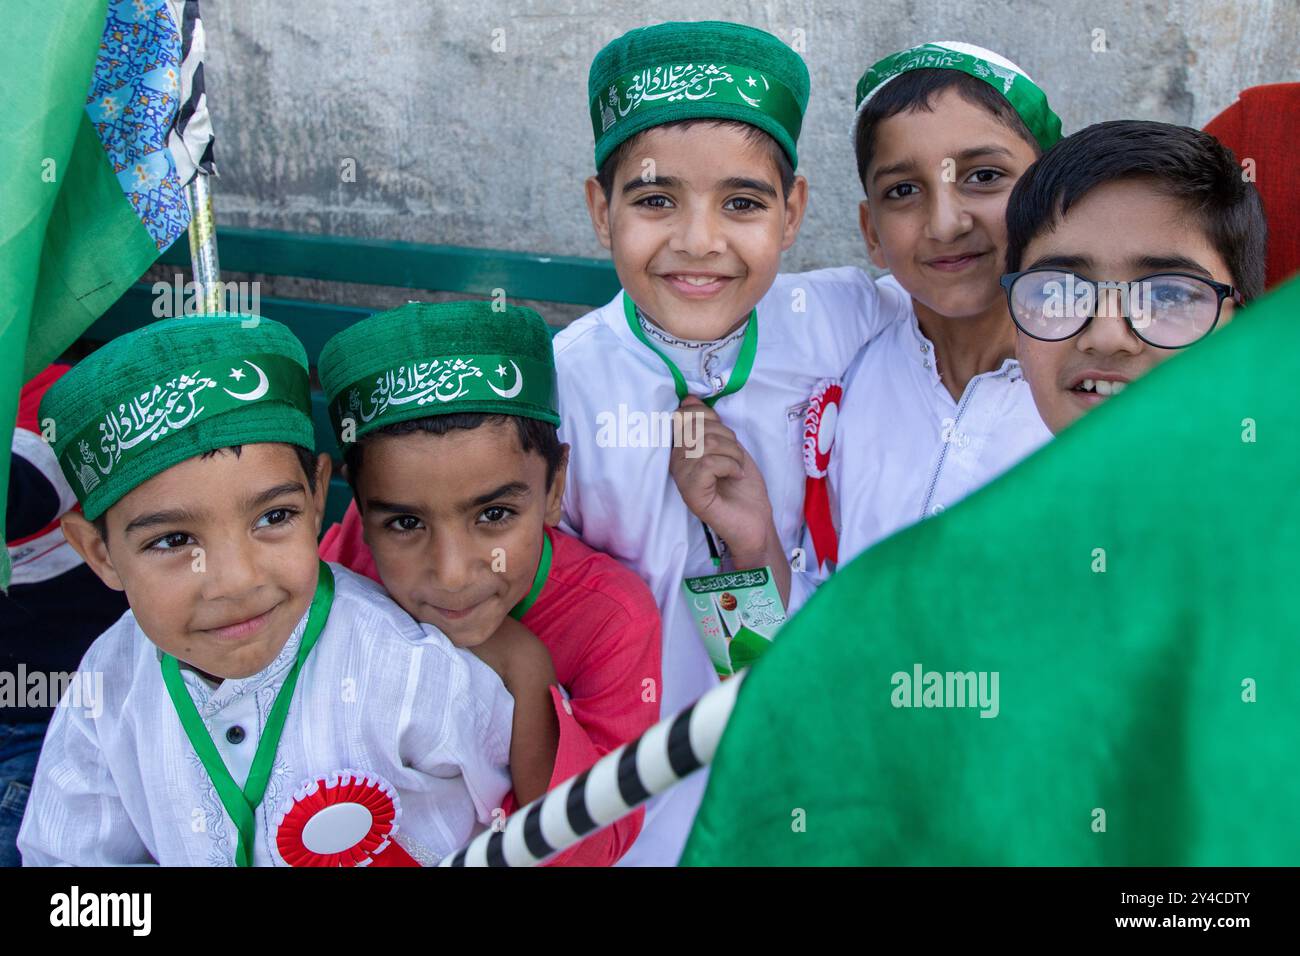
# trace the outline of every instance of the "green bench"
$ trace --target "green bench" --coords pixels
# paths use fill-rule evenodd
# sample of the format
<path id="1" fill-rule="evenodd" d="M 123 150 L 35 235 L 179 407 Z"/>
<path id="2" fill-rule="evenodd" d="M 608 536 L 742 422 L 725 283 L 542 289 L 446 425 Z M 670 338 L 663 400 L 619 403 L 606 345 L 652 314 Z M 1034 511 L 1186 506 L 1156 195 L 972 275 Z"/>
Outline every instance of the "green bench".
<path id="1" fill-rule="evenodd" d="M 512 301 L 533 300 L 597 307 L 611 300 L 620 287 L 610 261 L 576 257 L 543 256 L 516 252 L 234 228 L 218 229 L 218 249 L 223 278 L 233 273 L 257 276 L 288 276 L 348 283 L 428 290 L 488 297 L 501 288 Z M 323 344 L 337 331 L 371 314 L 374 310 L 295 299 L 261 297 L 260 314 L 289 326 L 304 344 L 313 372 Z M 81 338 L 85 342 L 97 345 L 155 320 L 152 284 L 141 282 L 129 289 Z M 313 383 L 312 408 L 318 450 L 338 453 L 322 392 Z M 340 520 L 352 496 L 337 471 L 329 487 L 325 525 Z M 188 240 L 184 237 L 160 256 L 161 264 L 190 268 Z"/>

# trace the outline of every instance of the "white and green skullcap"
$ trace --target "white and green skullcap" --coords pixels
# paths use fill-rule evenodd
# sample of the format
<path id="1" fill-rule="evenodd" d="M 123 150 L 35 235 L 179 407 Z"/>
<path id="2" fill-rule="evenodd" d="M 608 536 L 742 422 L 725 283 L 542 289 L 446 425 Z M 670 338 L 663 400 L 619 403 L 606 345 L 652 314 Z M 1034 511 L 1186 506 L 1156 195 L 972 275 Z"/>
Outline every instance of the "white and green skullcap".
<path id="1" fill-rule="evenodd" d="M 794 168 L 798 161 L 796 146 L 809 96 L 809 73 L 801 57 L 774 35 L 747 25 L 716 21 L 666 22 L 633 30 L 610 42 L 595 56 L 589 72 L 588 99 L 595 140 L 595 163 L 598 170 L 619 145 L 648 128 L 684 120 L 705 119 L 742 122 L 763 130 L 779 144 Z"/>
<path id="2" fill-rule="evenodd" d="M 53 429 L 52 449 L 88 520 L 94 520 L 134 488 L 179 462 L 223 447 L 256 443 L 285 443 L 312 450 L 314 442 L 307 357 L 303 346 L 286 326 L 262 317 L 220 313 L 165 319 L 120 336 L 89 355 L 49 388 L 40 405 L 40 418 Z"/>
<path id="3" fill-rule="evenodd" d="M 1050 106 L 1045 92 L 1016 64 L 994 52 L 975 45 L 956 41 L 935 41 L 891 54 L 871 66 L 858 81 L 855 104 L 858 117 L 869 101 L 887 84 L 904 73 L 919 69 L 948 69 L 963 72 L 992 86 L 1009 102 L 1044 151 L 1050 148 L 1061 138 L 1061 122 Z"/>
<path id="4" fill-rule="evenodd" d="M 466 412 L 524 417 L 559 425 L 555 367 L 551 339 L 544 320 L 533 309 L 481 300 L 438 303 L 411 302 L 355 323 L 332 337 L 322 349 L 317 368 L 340 449 L 344 449 L 372 431 L 407 420 Z"/>

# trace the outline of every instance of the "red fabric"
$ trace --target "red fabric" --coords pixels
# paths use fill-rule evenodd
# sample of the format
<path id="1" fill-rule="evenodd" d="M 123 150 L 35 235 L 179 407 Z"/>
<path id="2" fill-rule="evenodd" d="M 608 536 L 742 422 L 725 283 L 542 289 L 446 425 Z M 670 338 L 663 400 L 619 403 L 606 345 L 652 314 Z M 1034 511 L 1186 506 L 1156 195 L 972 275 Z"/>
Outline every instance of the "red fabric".
<path id="1" fill-rule="evenodd" d="M 64 364 L 52 364 L 23 385 L 20 395 L 19 408 L 16 423 L 17 427 L 40 434 L 39 417 L 38 412 L 39 404 L 49 387 L 70 370 L 71 366 Z"/>
<path id="2" fill-rule="evenodd" d="M 805 519 L 812 541 L 819 571 L 825 563 L 838 564 L 838 539 L 831 513 L 827 476 L 817 477 L 807 476 L 805 483 L 804 509 Z"/>
<path id="3" fill-rule="evenodd" d="M 39 405 L 49 387 L 71 369 L 71 365 L 55 363 L 49 366 L 22 386 L 15 427 L 40 435 L 42 431 L 39 419 Z M 32 533 L 5 541 L 8 548 L 15 548 L 46 535 L 60 525 L 62 515 L 56 515 L 44 527 Z M 61 539 L 48 549 L 46 553 L 62 543 Z M 35 560 L 42 555 L 28 556 L 26 560 Z M 80 511 L 79 503 L 72 510 Z"/>
<path id="4" fill-rule="evenodd" d="M 1205 130 L 1234 152 L 1239 163 L 1248 158 L 1255 160 L 1255 185 L 1260 195 L 1268 223 L 1268 249 L 1266 261 L 1266 288 L 1272 288 L 1300 270 L 1300 179 L 1296 174 L 1296 157 L 1300 144 L 1300 82 L 1253 86 L 1240 93 L 1239 99 L 1207 124 Z"/>
<path id="5" fill-rule="evenodd" d="M 560 731 L 555 767 L 548 790 L 590 767 L 601 757 L 640 735 L 660 719 L 657 689 L 661 686 L 661 623 L 652 593 L 638 576 L 609 556 L 591 549 L 577 539 L 554 528 L 546 528 L 553 547 L 551 570 L 537 601 L 521 620 L 549 649 L 559 682 L 571 695 L 567 703 L 557 688 L 551 689 Z M 612 866 L 631 846 L 643 826 L 644 810 L 638 810 L 554 858 L 547 866 Z M 341 523 L 329 528 L 320 545 L 320 556 L 380 582 L 373 558 L 363 539 L 360 514 L 352 502 Z M 642 701 L 646 680 L 653 681 L 652 702 Z M 502 806 L 508 815 L 518 807 L 512 793 Z"/>

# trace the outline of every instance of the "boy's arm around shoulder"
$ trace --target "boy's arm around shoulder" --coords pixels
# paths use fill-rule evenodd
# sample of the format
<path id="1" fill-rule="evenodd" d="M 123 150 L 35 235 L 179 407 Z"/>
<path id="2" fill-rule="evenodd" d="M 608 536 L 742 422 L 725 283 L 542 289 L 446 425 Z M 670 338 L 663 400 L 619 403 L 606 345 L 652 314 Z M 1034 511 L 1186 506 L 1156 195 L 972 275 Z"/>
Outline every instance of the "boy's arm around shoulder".
<path id="1" fill-rule="evenodd" d="M 877 279 L 859 267 L 845 266 L 784 275 L 779 278 L 790 284 L 790 295 L 802 288 L 809 301 L 807 311 L 823 323 L 820 330 L 830 345 L 829 349 L 841 371 L 847 367 L 859 350 L 910 310 L 910 299 L 897 284 L 884 277 Z"/>
<path id="2" fill-rule="evenodd" d="M 552 777 L 560 732 L 550 689 L 556 682 L 554 666 L 546 646 L 522 624 L 507 616 L 495 633 L 484 643 L 472 649 L 473 654 L 498 673 L 514 700 L 510 754 L 510 773 L 513 792 L 519 804 L 526 804 L 544 793 Z"/>
<path id="3" fill-rule="evenodd" d="M 629 570 L 620 589 L 618 606 L 606 616 L 570 687 L 566 720 L 561 720 L 561 735 L 551 788 L 594 765 L 599 759 L 641 735 L 660 719 L 662 633 L 660 616 L 650 590 Z M 626 854 L 642 830 L 645 810 L 640 808 L 552 859 L 548 866 L 610 866 Z"/>

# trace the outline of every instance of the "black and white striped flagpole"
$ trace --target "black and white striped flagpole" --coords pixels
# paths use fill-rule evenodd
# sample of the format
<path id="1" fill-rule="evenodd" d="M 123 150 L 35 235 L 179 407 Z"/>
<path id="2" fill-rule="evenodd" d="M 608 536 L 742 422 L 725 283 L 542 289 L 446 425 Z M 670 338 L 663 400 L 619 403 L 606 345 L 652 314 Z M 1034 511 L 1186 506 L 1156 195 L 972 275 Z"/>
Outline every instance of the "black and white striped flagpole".
<path id="1" fill-rule="evenodd" d="M 508 817 L 503 828 L 485 831 L 462 849 L 442 859 L 439 866 L 476 866 L 515 867 L 537 865 L 617 820 L 711 762 L 731 714 L 744 672 L 721 683 L 685 710 L 656 724 L 635 740 L 606 755 L 592 767 L 561 784 Z"/>

